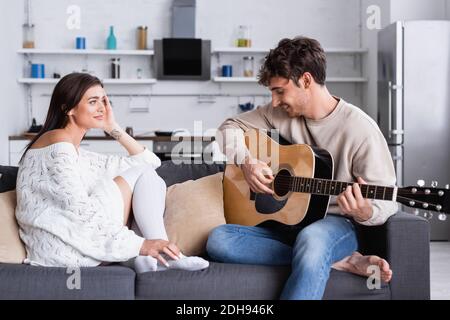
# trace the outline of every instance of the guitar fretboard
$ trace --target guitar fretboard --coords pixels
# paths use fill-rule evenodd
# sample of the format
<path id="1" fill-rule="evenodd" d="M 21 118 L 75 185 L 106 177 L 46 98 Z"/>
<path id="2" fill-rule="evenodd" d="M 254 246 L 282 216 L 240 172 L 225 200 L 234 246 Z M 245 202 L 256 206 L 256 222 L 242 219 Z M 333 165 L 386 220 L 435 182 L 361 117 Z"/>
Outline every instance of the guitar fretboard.
<path id="1" fill-rule="evenodd" d="M 354 183 L 343 182 L 324 179 L 297 177 L 285 177 L 290 179 L 289 189 L 296 192 L 323 195 L 338 195 L 344 191 L 348 186 L 352 186 Z M 388 187 L 372 185 L 359 184 L 363 198 L 382 200 L 393 200 L 394 188 L 392 187 Z"/>

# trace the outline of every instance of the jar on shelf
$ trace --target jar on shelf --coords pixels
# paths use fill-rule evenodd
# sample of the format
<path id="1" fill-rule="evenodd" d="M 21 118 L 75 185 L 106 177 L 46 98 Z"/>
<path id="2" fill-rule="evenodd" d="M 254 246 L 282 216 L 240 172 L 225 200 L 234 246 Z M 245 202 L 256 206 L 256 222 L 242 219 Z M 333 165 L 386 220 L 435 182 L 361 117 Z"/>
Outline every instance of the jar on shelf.
<path id="1" fill-rule="evenodd" d="M 237 47 L 251 47 L 250 27 L 245 25 L 240 25 L 238 28 L 238 34 L 237 43 Z"/>
<path id="2" fill-rule="evenodd" d="M 244 56 L 243 59 L 243 76 L 246 77 L 254 77 L 254 57 L 252 56 Z"/>
<path id="3" fill-rule="evenodd" d="M 137 49 L 142 50 L 146 50 L 147 48 L 147 35 L 148 27 L 146 26 L 139 26 L 137 30 L 138 30 L 137 35 L 138 39 L 137 44 Z"/>
<path id="4" fill-rule="evenodd" d="M 120 58 L 115 58 L 111 59 L 111 78 L 114 79 L 120 79 Z"/>
<path id="5" fill-rule="evenodd" d="M 23 48 L 35 48 L 34 33 L 34 25 L 32 24 L 28 24 L 28 23 L 23 25 Z"/>
<path id="6" fill-rule="evenodd" d="M 139 67 L 136 71 L 136 78 L 138 79 L 142 79 L 143 75 L 142 77 L 142 69 L 140 68 Z"/>

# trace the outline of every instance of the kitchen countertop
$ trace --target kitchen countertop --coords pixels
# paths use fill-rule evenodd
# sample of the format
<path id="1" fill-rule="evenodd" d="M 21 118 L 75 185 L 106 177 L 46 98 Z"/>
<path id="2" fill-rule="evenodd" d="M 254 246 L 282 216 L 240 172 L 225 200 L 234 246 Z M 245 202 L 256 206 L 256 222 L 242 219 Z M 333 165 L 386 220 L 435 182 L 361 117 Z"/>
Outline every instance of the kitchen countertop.
<path id="1" fill-rule="evenodd" d="M 183 141 L 190 140 L 199 141 L 197 140 L 204 141 L 215 141 L 214 137 L 210 136 L 193 136 L 195 137 L 189 136 L 137 136 L 133 139 L 140 140 L 165 141 Z M 35 136 L 31 135 L 18 135 L 14 136 L 9 136 L 9 140 L 30 140 Z M 83 140 L 113 140 L 113 138 L 104 136 L 85 136 Z"/>

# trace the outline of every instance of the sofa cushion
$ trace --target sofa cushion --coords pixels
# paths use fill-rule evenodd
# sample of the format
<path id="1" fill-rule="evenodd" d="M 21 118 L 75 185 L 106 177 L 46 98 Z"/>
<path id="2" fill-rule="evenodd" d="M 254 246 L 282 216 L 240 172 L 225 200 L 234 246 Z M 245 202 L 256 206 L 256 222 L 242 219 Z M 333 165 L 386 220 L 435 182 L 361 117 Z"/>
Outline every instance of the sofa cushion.
<path id="1" fill-rule="evenodd" d="M 357 275 L 347 272 L 339 271 L 332 268 L 323 298 L 325 300 L 391 300 L 391 292 L 389 284 L 382 283 L 379 289 L 374 289 L 372 290 L 368 289 L 367 282 L 368 278 Z"/>
<path id="2" fill-rule="evenodd" d="M 206 244 L 210 231 L 221 224 L 225 224 L 223 200 L 223 190 L 222 185 L 223 173 L 217 173 L 195 180 L 190 180 L 170 186 L 167 191 L 166 200 L 166 207 L 164 216 L 164 220 L 169 240 L 175 243 L 185 255 L 203 255 L 206 251 Z"/>
<path id="3" fill-rule="evenodd" d="M 16 198 L 16 194 L 15 190 L 0 193 L 0 262 L 5 263 L 22 263 L 26 256 L 25 246 L 20 239 L 19 234 L 19 228 L 15 218 Z"/>
<path id="4" fill-rule="evenodd" d="M 193 271 L 171 270 L 142 273 L 137 275 L 136 286 L 136 299 L 167 299 L 212 300 L 247 299 L 251 300 L 268 299 L 278 299 L 289 272 L 289 268 L 276 266 L 272 267 L 267 266 L 236 264 L 228 264 L 211 262 L 209 268 L 199 271 L 191 272 Z"/>
<path id="5" fill-rule="evenodd" d="M 79 278 L 79 282 L 75 281 L 78 273 L 72 269 L 52 267 L 40 267 L 27 265 L 7 264 L 0 264 L 0 299 L 77 299 L 134 299 L 135 281 L 135 274 L 133 270 L 129 268 L 117 265 L 96 267 L 80 268 Z"/>
<path id="6" fill-rule="evenodd" d="M 16 185 L 16 181 L 17 177 L 18 167 L 6 166 L 1 166 L 0 164 L 0 192 L 4 192 L 9 191 L 15 189 Z"/>
<path id="7" fill-rule="evenodd" d="M 179 299 L 200 300 L 278 300 L 285 283 L 289 276 L 290 267 L 252 265 L 216 263 L 212 261 L 209 268 L 201 271 L 192 272 L 188 271 L 172 270 L 142 273 L 137 275 L 136 282 L 136 299 L 154 299 L 175 300 Z M 366 283 L 367 278 L 332 269 L 323 298 L 327 300 L 380 299 L 390 299 L 390 290 L 389 285 L 383 284 L 380 289 L 368 290 Z"/>

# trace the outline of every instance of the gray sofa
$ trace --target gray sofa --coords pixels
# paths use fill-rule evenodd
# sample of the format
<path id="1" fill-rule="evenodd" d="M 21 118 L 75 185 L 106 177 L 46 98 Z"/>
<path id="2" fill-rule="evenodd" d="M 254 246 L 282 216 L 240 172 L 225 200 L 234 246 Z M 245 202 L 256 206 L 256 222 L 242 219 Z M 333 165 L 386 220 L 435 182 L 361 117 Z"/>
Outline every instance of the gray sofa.
<path id="1" fill-rule="evenodd" d="M 196 272 L 174 270 L 136 274 L 133 269 L 120 265 L 114 265 L 86 268 L 81 268 L 81 288 L 69 290 L 67 284 L 68 278 L 72 275 L 64 268 L 37 267 L 26 265 L 0 263 L 0 299 L 144 299 L 219 300 L 245 300 L 277 299 L 289 274 L 289 267 L 281 267 L 212 263 L 208 269 Z M 369 290 L 366 284 L 366 278 L 343 272 L 332 270 L 325 292 L 324 299 L 430 299 L 429 239 L 429 228 L 427 220 L 408 214 L 399 212 L 390 218 L 385 225 L 374 227 L 357 226 L 361 252 L 367 254 L 376 254 L 386 258 L 390 263 L 394 272 L 393 280 L 379 289 Z M 175 165 L 168 161 L 163 163 L 158 172 L 168 185 L 216 173 L 223 170 L 223 165 Z M 13 167 L 0 166 L 0 193 L 15 188 L 17 168 Z"/>

